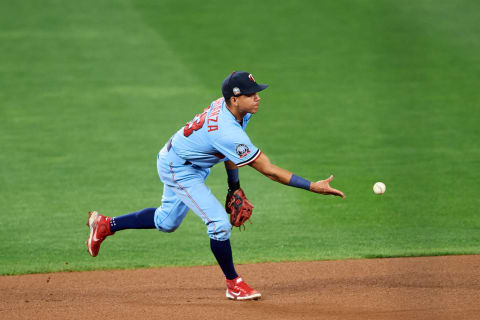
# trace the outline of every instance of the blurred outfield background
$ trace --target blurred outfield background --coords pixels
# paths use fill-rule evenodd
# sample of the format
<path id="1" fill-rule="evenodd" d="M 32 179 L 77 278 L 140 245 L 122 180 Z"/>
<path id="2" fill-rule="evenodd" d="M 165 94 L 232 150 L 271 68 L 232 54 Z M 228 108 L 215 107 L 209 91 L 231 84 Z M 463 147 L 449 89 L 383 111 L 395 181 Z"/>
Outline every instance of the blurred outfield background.
<path id="1" fill-rule="evenodd" d="M 253 141 L 277 164 L 313 181 L 335 175 L 333 186 L 347 193 L 346 199 L 321 196 L 273 183 L 250 168 L 240 169 L 242 186 L 256 207 L 252 225 L 244 232 L 233 231 L 232 242 L 236 263 L 269 261 L 480 253 L 479 183 L 480 179 L 480 3 L 474 0 L 268 1 L 0 1 L 0 274 L 215 263 L 202 222 L 191 211 L 181 228 L 171 235 L 151 230 L 127 230 L 104 242 L 99 257 L 91 259 L 84 244 L 89 232 L 85 224 L 88 210 L 97 210 L 106 215 L 117 215 L 160 204 L 162 186 L 156 174 L 156 153 L 174 132 L 220 95 L 220 82 L 234 69 L 251 71 L 259 82 L 271 84 L 263 94 L 261 108 L 246 130 Z M 214 168 L 207 183 L 222 202 L 227 188 L 223 165 Z M 385 181 L 388 191 L 382 196 L 373 195 L 372 186 L 376 181 Z"/>

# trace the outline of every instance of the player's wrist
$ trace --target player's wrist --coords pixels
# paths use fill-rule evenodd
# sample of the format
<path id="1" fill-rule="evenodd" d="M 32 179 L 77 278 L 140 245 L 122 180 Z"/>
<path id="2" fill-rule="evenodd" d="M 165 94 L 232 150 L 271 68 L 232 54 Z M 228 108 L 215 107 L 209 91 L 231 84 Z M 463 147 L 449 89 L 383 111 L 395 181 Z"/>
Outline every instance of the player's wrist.
<path id="1" fill-rule="evenodd" d="M 232 169 L 226 168 L 228 179 L 228 184 L 229 192 L 233 192 L 239 189 L 240 189 L 240 184 L 239 179 L 238 168 L 234 169 Z"/>
<path id="2" fill-rule="evenodd" d="M 293 187 L 300 188 L 307 190 L 310 190 L 311 183 L 312 182 L 308 180 L 294 174 L 292 174 L 292 176 L 290 180 L 288 185 Z"/>
<path id="3" fill-rule="evenodd" d="M 238 179 L 238 181 L 234 181 L 228 180 L 228 189 L 229 193 L 232 193 L 239 189 L 240 189 L 240 183 Z"/>

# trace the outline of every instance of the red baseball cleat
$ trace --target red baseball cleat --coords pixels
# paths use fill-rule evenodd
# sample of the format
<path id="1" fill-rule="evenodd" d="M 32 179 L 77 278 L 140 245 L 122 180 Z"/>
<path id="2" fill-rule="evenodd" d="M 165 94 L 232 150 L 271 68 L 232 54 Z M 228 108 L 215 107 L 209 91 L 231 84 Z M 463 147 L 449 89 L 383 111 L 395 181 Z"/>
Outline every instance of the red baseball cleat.
<path id="1" fill-rule="evenodd" d="M 226 280 L 227 288 L 226 293 L 226 297 L 233 300 L 257 300 L 261 298 L 261 294 L 257 291 L 252 288 L 246 283 L 243 280 L 240 276 L 232 280 Z"/>
<path id="2" fill-rule="evenodd" d="M 111 218 L 101 215 L 97 211 L 89 212 L 89 218 L 86 225 L 90 227 L 90 235 L 87 241 L 87 247 L 89 252 L 92 257 L 96 257 L 100 249 L 100 245 L 106 237 L 112 235 L 110 228 L 110 222 Z"/>

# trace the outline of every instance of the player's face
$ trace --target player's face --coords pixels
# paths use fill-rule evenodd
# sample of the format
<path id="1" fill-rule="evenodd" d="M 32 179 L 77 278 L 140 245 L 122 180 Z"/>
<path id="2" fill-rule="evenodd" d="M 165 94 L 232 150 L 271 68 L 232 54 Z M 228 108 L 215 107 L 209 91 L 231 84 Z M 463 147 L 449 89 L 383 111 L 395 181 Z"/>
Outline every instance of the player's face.
<path id="1" fill-rule="evenodd" d="M 253 94 L 247 95 L 242 95 L 236 98 L 238 106 L 238 110 L 242 113 L 250 113 L 255 114 L 258 110 L 260 98 L 257 92 Z"/>

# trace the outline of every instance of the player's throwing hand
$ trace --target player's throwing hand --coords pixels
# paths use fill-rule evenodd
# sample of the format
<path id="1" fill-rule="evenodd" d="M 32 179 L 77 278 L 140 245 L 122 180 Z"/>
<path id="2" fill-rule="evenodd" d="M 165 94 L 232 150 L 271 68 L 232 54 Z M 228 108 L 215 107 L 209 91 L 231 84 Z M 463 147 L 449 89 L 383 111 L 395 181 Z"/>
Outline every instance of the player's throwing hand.
<path id="1" fill-rule="evenodd" d="M 322 194 L 327 195 L 332 195 L 339 196 L 343 198 L 345 198 L 345 197 L 344 193 L 339 190 L 333 188 L 329 185 L 332 180 L 333 180 L 334 176 L 332 174 L 328 179 L 322 180 L 316 182 L 312 182 L 310 186 L 310 190 L 313 192 Z"/>
<path id="2" fill-rule="evenodd" d="M 263 153 L 254 161 L 250 165 L 255 169 L 273 180 L 283 184 L 307 190 L 316 193 L 327 195 L 333 195 L 345 198 L 344 193 L 336 189 L 332 188 L 329 184 L 333 179 L 333 174 L 328 179 L 312 182 L 299 176 L 298 176 L 287 170 L 272 164 L 267 156 Z"/>

